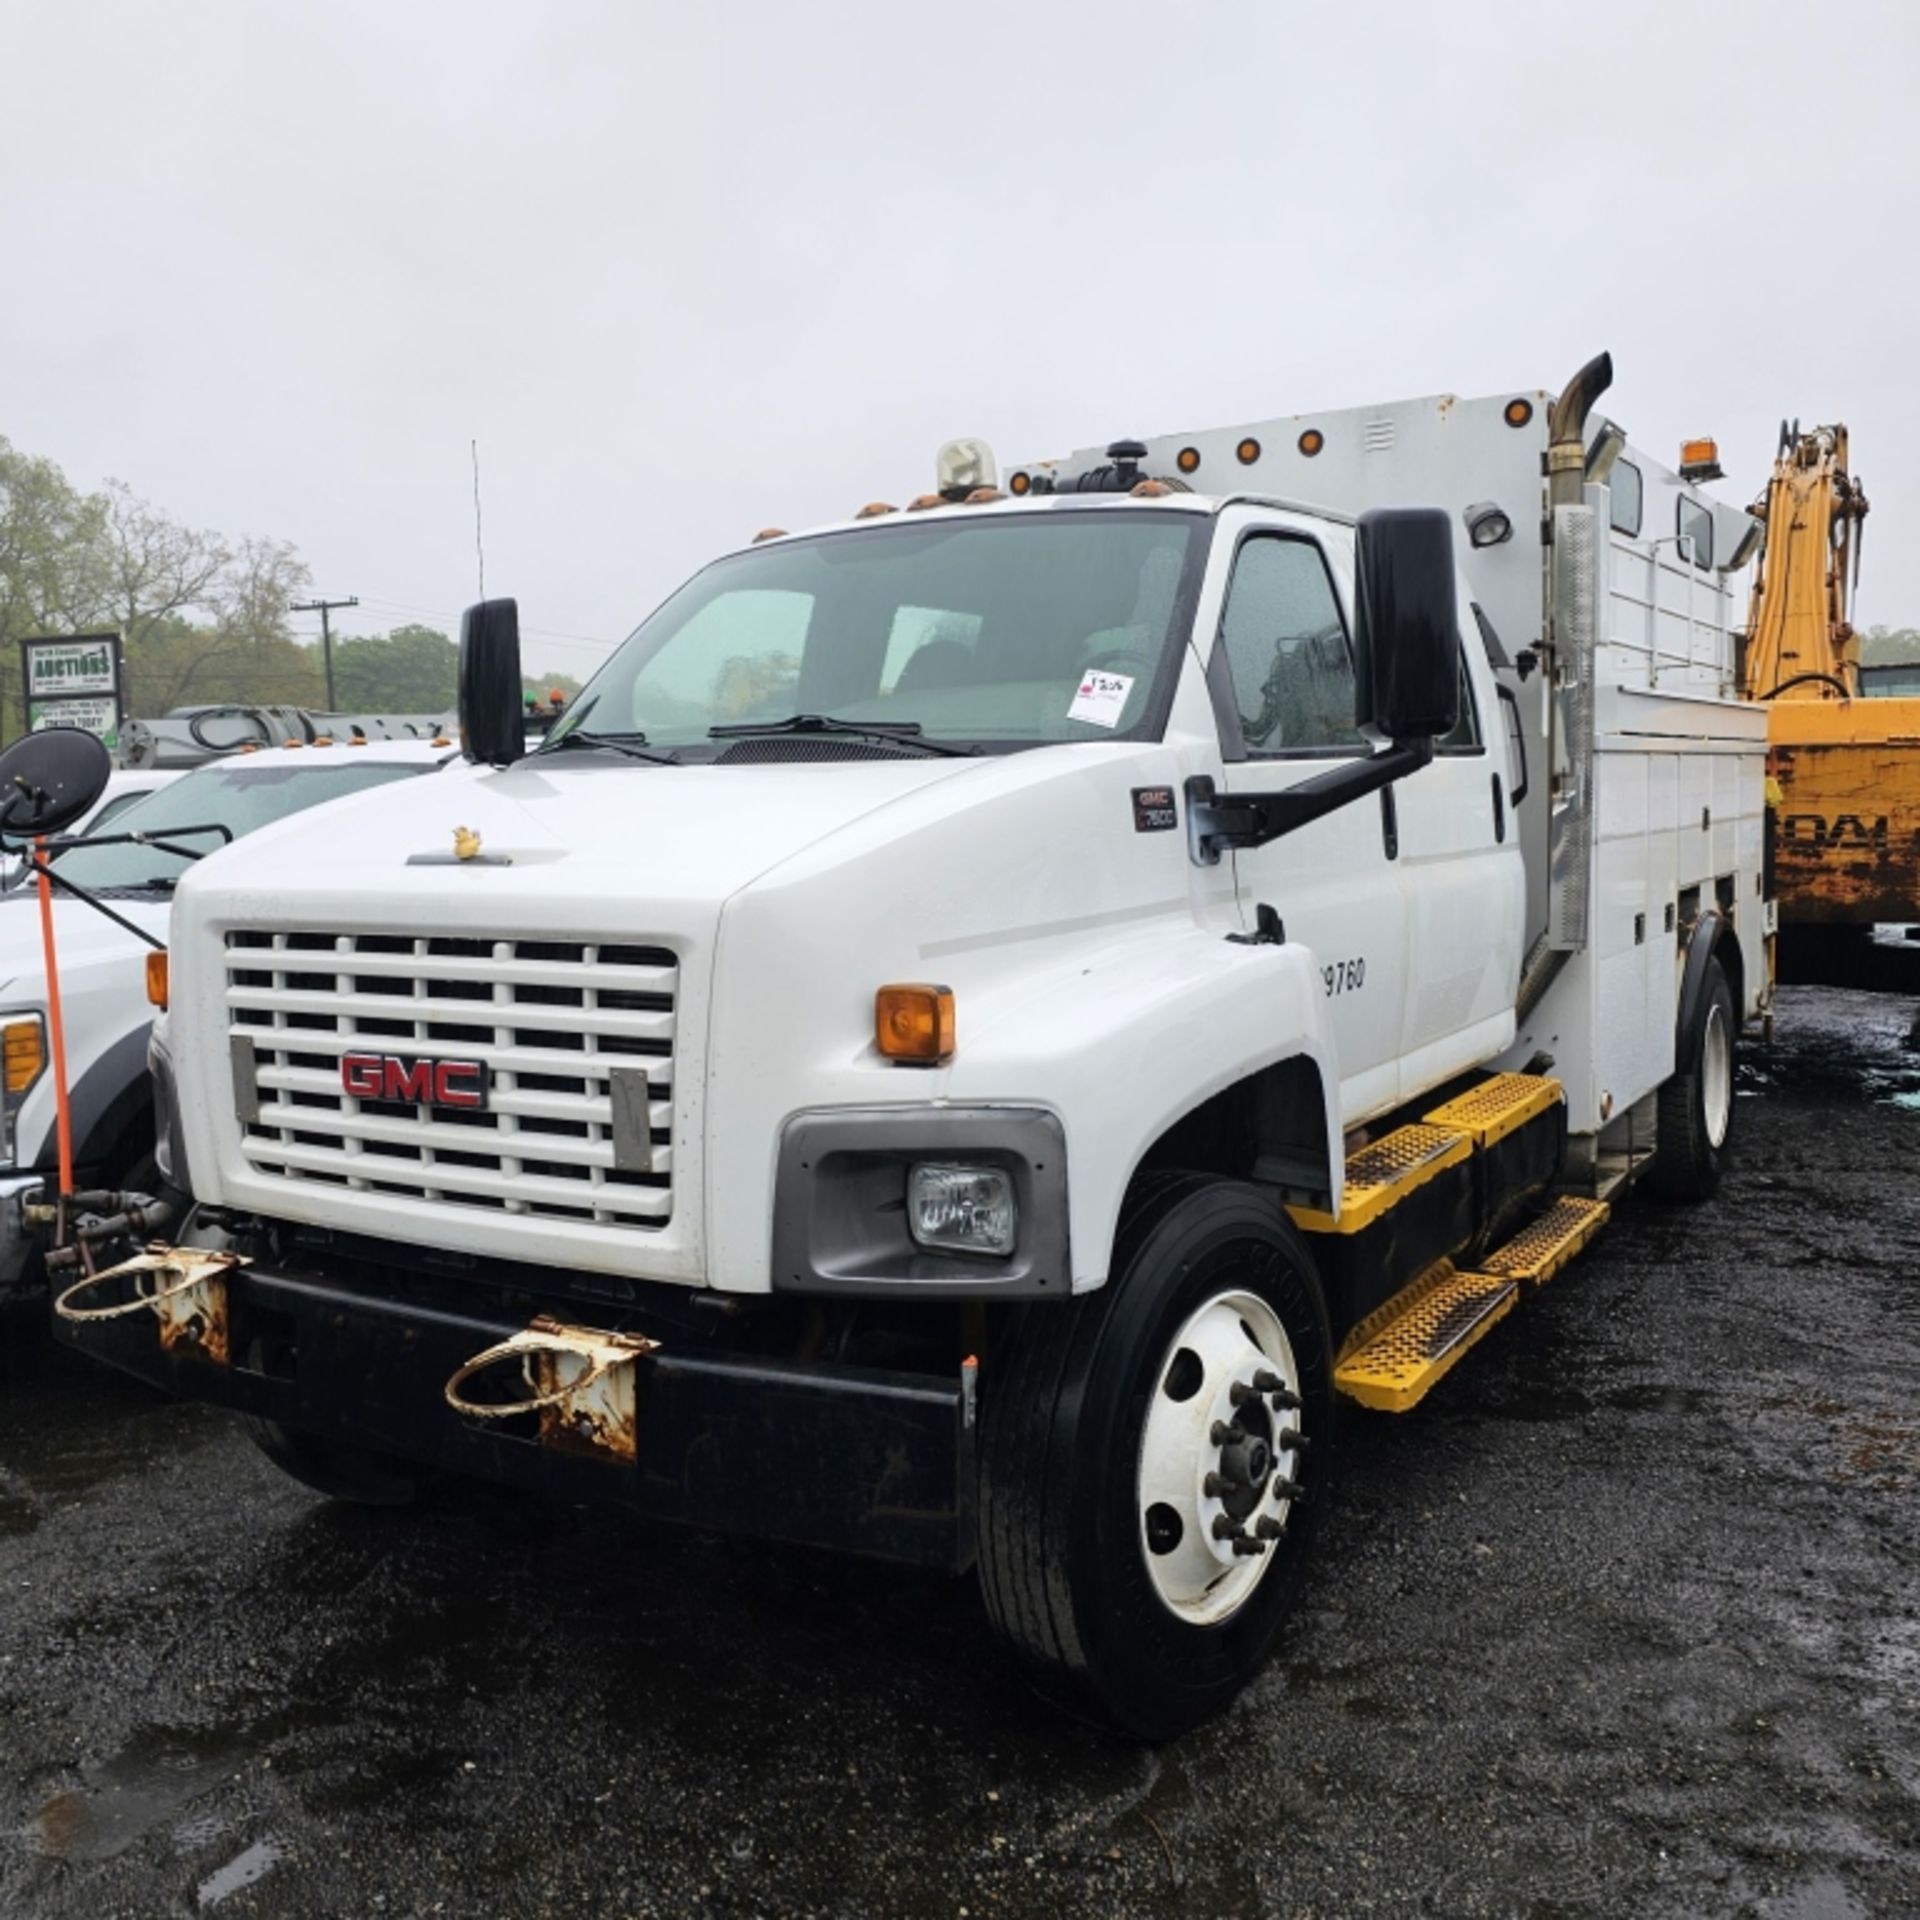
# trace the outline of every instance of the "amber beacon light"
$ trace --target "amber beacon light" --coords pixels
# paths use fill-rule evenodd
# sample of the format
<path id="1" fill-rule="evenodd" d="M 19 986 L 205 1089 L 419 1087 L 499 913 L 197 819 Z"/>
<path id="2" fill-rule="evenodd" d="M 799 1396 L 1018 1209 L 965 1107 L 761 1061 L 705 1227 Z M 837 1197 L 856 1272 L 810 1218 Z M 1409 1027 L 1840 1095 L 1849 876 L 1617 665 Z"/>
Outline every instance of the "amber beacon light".
<path id="1" fill-rule="evenodd" d="M 950 988 L 927 984 L 894 984 L 881 987 L 876 994 L 875 1044 L 882 1056 L 900 1062 L 935 1065 L 949 1058 L 955 1050 L 955 998 Z"/>

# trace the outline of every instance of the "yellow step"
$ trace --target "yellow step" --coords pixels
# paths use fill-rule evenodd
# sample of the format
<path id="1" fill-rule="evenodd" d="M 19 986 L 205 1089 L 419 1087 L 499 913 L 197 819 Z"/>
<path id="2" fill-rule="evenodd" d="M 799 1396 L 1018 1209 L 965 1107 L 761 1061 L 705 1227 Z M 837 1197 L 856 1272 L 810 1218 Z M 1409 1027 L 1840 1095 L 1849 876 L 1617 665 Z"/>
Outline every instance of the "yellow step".
<path id="1" fill-rule="evenodd" d="M 1347 1158 L 1340 1217 L 1302 1205 L 1288 1208 L 1292 1220 L 1305 1232 L 1355 1234 L 1436 1174 L 1469 1158 L 1475 1146 L 1471 1135 L 1457 1128 L 1414 1123 L 1398 1128 Z"/>
<path id="2" fill-rule="evenodd" d="M 1611 1214 L 1607 1203 L 1571 1195 L 1562 1195 L 1540 1217 L 1479 1263 L 1479 1272 L 1536 1285 L 1544 1283 L 1582 1251 Z"/>
<path id="3" fill-rule="evenodd" d="M 1514 1304 L 1519 1294 L 1518 1282 L 1510 1278 L 1458 1271 L 1442 1260 L 1358 1326 L 1335 1370 L 1335 1387 L 1364 1405 L 1383 1411 L 1401 1412 L 1413 1407 Z"/>
<path id="4" fill-rule="evenodd" d="M 1486 1149 L 1564 1099 L 1561 1083 L 1542 1076 L 1514 1073 L 1495 1074 L 1423 1116 L 1427 1125 L 1467 1132 L 1477 1149 Z"/>

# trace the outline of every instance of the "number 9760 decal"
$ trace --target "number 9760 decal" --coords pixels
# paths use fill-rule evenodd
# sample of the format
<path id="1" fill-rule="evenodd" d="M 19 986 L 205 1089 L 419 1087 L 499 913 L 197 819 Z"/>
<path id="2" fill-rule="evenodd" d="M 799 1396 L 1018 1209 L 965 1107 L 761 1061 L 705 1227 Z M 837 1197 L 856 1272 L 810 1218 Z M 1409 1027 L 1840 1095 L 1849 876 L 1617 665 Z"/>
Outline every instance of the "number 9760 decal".
<path id="1" fill-rule="evenodd" d="M 1335 961 L 1321 968 L 1326 995 L 1332 997 L 1359 991 L 1364 985 L 1366 963 L 1364 957 Z"/>

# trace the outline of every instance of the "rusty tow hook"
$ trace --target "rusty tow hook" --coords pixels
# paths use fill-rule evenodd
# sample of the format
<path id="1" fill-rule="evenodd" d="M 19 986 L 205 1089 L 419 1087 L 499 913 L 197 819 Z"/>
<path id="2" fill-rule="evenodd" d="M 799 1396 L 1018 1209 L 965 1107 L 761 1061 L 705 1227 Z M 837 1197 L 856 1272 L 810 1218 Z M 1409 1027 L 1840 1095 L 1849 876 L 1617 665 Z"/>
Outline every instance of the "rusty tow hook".
<path id="1" fill-rule="evenodd" d="M 658 1349 L 660 1343 L 645 1336 L 567 1325 L 542 1314 L 521 1331 L 467 1360 L 446 1383 L 445 1398 L 454 1411 L 475 1419 L 501 1419 L 537 1411 L 540 1443 L 560 1449 L 632 1462 L 637 1456 L 636 1361 Z M 476 1377 L 500 1365 L 517 1361 L 524 1393 L 514 1399 L 481 1402 L 467 1398 L 463 1391 Z"/>
<path id="2" fill-rule="evenodd" d="M 230 1347 L 227 1278 L 230 1272 L 249 1263 L 243 1256 L 200 1249 L 175 1247 L 155 1242 L 138 1255 L 76 1281 L 57 1296 L 53 1308 L 61 1318 L 81 1325 L 150 1310 L 157 1319 L 161 1347 L 168 1352 L 192 1352 L 219 1366 L 230 1364 Z M 122 1296 L 106 1305 L 76 1305 L 83 1295 L 118 1282 Z"/>

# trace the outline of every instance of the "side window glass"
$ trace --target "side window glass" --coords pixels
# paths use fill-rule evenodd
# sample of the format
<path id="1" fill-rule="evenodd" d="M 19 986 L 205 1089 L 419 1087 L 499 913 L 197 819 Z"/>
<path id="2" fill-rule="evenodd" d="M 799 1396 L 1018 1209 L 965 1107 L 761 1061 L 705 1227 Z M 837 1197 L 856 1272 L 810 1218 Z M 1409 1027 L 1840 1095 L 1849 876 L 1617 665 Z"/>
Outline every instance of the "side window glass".
<path id="1" fill-rule="evenodd" d="M 1712 568 L 1714 523 L 1711 511 L 1689 497 L 1680 495 L 1677 509 L 1677 533 L 1691 544 L 1682 548 L 1683 556 L 1690 559 L 1695 566 L 1703 570 Z"/>
<path id="2" fill-rule="evenodd" d="M 1615 462 L 1610 478 L 1610 519 L 1613 530 L 1636 538 L 1642 530 L 1643 500 L 1643 485 L 1640 470 L 1630 462 L 1620 459 Z"/>
<path id="3" fill-rule="evenodd" d="M 1454 728 L 1435 743 L 1438 751 L 1471 751 L 1480 748 L 1481 738 L 1471 680 L 1463 652 L 1459 661 L 1459 718 Z"/>
<path id="4" fill-rule="evenodd" d="M 1354 724 L 1355 694 L 1351 657 L 1337 601 L 1319 549 L 1304 540 L 1265 536 L 1248 539 L 1238 550 L 1220 631 L 1246 745 L 1254 753 L 1364 745 Z"/>

